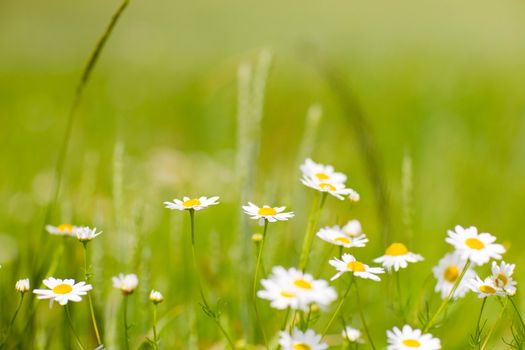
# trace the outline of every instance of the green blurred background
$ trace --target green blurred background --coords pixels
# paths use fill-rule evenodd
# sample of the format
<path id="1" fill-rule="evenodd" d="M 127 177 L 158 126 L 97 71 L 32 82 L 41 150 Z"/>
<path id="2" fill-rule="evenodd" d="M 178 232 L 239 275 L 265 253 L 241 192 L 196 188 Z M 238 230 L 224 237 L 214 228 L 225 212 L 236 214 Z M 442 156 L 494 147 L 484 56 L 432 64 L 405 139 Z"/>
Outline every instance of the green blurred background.
<path id="1" fill-rule="evenodd" d="M 159 307 L 166 320 L 161 339 L 165 349 L 218 346 L 220 337 L 211 322 L 191 305 L 187 215 L 163 209 L 162 201 L 185 195 L 221 195 L 222 204 L 196 215 L 200 258 L 212 300 L 224 299 L 224 320 L 236 338 L 251 337 L 240 319 L 248 306 L 240 301 L 251 280 L 239 281 L 239 250 L 245 249 L 238 239 L 241 190 L 236 169 L 237 145 L 237 70 L 241 62 L 255 67 L 260 53 L 268 49 L 274 55 L 266 86 L 260 149 L 254 170 L 253 202 L 286 205 L 298 213 L 293 222 L 272 225 L 265 265 L 296 265 L 312 192 L 299 184 L 298 156 L 308 108 L 316 102 L 324 108 L 311 158 L 332 165 L 349 175 L 348 185 L 359 191 L 363 200 L 354 207 L 331 198 L 320 224 L 324 226 L 358 217 L 372 242 L 360 254 L 366 261 L 381 254 L 383 245 L 373 186 L 356 141 L 357 137 L 337 96 L 304 47 L 310 47 L 339 70 L 341 79 L 351 86 L 367 120 L 388 191 L 391 239 L 411 241 L 411 249 L 424 255 L 426 260 L 401 274 L 409 296 L 415 297 L 432 266 L 449 248 L 444 241 L 446 230 L 457 224 L 474 225 L 497 236 L 509 249 L 505 259 L 517 264 L 517 281 L 524 282 L 521 251 L 524 243 L 521 221 L 525 199 L 525 8 L 523 1 L 264 1 L 201 1 L 182 2 L 160 1 L 132 1 L 114 32 L 95 69 L 75 119 L 58 207 L 52 214 L 52 223 L 68 222 L 97 226 L 105 233 L 92 244 L 96 304 L 107 334 L 115 334 L 112 345 L 118 348 L 118 293 L 111 290 L 110 277 L 119 272 L 138 272 L 142 289 L 135 295 L 133 343 L 140 344 L 149 328 L 148 292 L 152 287 L 163 291 L 167 301 Z M 1 321 L 6 325 L 14 307 L 14 281 L 34 273 L 35 266 L 51 261 L 58 246 L 64 244 L 69 262 L 61 262 L 55 276 L 83 278 L 80 244 L 41 234 L 45 209 L 52 196 L 53 171 L 64 135 L 68 109 L 84 63 L 119 2 L 113 1 L 3 1 L 0 5 L 0 139 L 3 145 L 0 160 L 0 297 Z M 459 306 L 445 327 L 434 331 L 448 349 L 467 349 L 467 334 L 473 330 L 478 301 L 471 295 Z M 49 311 L 45 302 L 37 307 L 33 341 L 13 345 L 58 348 L 67 341 L 66 328 L 50 328 L 47 324 L 64 322 L 58 306 Z M 387 288 L 362 282 L 367 289 L 367 314 L 376 342 L 384 345 L 384 331 L 403 322 L 385 307 Z M 403 205 L 402 161 L 412 160 L 410 206 Z M 316 241 L 318 273 L 326 279 L 333 272 L 320 258 L 326 256 L 326 246 Z M 260 302 L 271 332 L 276 331 L 283 316 L 270 310 L 266 302 Z M 75 306 L 80 331 L 87 340 L 89 329 L 85 306 Z M 438 301 L 431 287 L 427 291 L 433 307 Z M 14 332 L 20 335 L 25 325 L 21 317 Z M 191 338 L 191 322 L 197 322 L 198 334 Z M 351 302 L 346 307 L 350 319 L 356 307 Z M 253 222 L 244 238 L 259 229 Z M 491 315 L 494 320 L 499 310 L 495 302 Z M 507 348 L 499 341 L 494 349 Z M 28 306 L 23 317 L 31 318 Z"/>

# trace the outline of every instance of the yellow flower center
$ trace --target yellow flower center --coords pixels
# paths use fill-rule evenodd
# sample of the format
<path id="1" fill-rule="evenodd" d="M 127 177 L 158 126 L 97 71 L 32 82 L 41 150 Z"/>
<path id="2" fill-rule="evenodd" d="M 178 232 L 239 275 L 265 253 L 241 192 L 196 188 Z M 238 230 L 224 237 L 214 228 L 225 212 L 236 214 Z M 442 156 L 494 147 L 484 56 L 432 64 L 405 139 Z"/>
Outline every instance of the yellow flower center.
<path id="1" fill-rule="evenodd" d="M 365 268 L 364 264 L 358 261 L 352 261 L 347 264 L 347 268 L 353 272 L 365 272 Z"/>
<path id="2" fill-rule="evenodd" d="M 320 183 L 319 186 L 320 188 L 324 190 L 324 189 L 328 189 L 330 191 L 334 191 L 337 189 L 334 186 L 328 183 Z"/>
<path id="3" fill-rule="evenodd" d="M 312 284 L 309 282 L 303 279 L 298 279 L 294 281 L 294 285 L 300 288 L 305 289 L 312 289 Z"/>
<path id="4" fill-rule="evenodd" d="M 400 243 L 392 243 L 386 250 L 386 255 L 391 256 L 399 256 L 404 255 L 408 253 L 408 249 L 407 248 L 404 244 Z"/>
<path id="5" fill-rule="evenodd" d="M 258 213 L 258 215 L 271 216 L 276 215 L 277 213 L 275 209 L 270 207 L 262 207 L 264 208 L 259 208 Z"/>
<path id="6" fill-rule="evenodd" d="M 406 339 L 404 340 L 403 341 L 403 345 L 408 346 L 406 347 L 411 347 L 416 348 L 421 346 L 421 344 L 418 340 L 414 339 Z"/>
<path id="7" fill-rule="evenodd" d="M 488 285 L 483 285 L 479 287 L 479 289 L 480 291 L 486 294 L 492 294 L 496 293 L 496 289 Z"/>
<path id="8" fill-rule="evenodd" d="M 59 232 L 64 233 L 69 233 L 73 231 L 73 225 L 69 224 L 60 224 L 57 228 Z"/>
<path id="9" fill-rule="evenodd" d="M 345 237 L 336 237 L 336 238 L 332 240 L 335 242 L 340 242 L 344 244 L 348 244 L 352 242 L 351 241 L 349 238 Z"/>
<path id="10" fill-rule="evenodd" d="M 480 250 L 486 247 L 485 246 L 479 239 L 475 238 L 468 238 L 465 242 L 467 246 L 473 249 Z"/>
<path id="11" fill-rule="evenodd" d="M 456 265 L 449 265 L 445 270 L 443 274 L 444 279 L 449 282 L 451 283 L 455 282 L 459 275 L 459 271 Z"/>
<path id="12" fill-rule="evenodd" d="M 52 289 L 53 292 L 57 294 L 66 294 L 70 293 L 73 289 L 71 285 L 67 284 L 59 284 Z"/>
<path id="13" fill-rule="evenodd" d="M 281 291 L 280 294 L 283 297 L 288 298 L 292 298 L 296 295 L 293 293 L 282 291 Z"/>
<path id="14" fill-rule="evenodd" d="M 294 344 L 293 346 L 293 350 L 311 350 L 311 347 L 308 345 L 304 343 L 297 343 L 299 344 Z"/>
<path id="15" fill-rule="evenodd" d="M 323 173 L 316 173 L 315 176 L 320 180 L 328 180 L 329 178 L 329 176 L 327 174 Z"/>
<path id="16" fill-rule="evenodd" d="M 183 202 L 182 205 L 186 207 L 191 207 L 201 205 L 201 203 L 199 199 L 190 199 Z"/>
<path id="17" fill-rule="evenodd" d="M 508 282 L 508 279 L 506 275 L 501 273 L 500 273 L 495 280 L 497 286 L 502 287 L 506 286 Z"/>

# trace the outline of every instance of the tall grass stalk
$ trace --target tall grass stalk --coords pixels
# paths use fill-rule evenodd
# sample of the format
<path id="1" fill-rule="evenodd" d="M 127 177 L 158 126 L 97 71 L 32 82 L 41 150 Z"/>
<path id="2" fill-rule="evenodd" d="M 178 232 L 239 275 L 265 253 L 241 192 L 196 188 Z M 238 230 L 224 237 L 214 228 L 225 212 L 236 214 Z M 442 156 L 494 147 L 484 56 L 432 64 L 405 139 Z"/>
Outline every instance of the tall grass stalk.
<path id="1" fill-rule="evenodd" d="M 401 188 L 402 210 L 402 219 L 406 237 L 408 242 L 411 243 L 413 238 L 413 171 L 412 158 L 409 152 L 407 150 L 403 156 L 402 167 Z"/>
<path id="2" fill-rule="evenodd" d="M 315 195 L 310 212 L 308 220 L 308 224 L 300 256 L 299 268 L 303 271 L 306 269 L 311 251 L 312 244 L 317 227 L 320 217 L 323 208 L 326 200 L 327 194 L 326 192 L 321 193 L 316 191 Z"/>
<path id="3" fill-rule="evenodd" d="M 85 350 L 85 349 L 81 342 L 80 338 L 74 328 L 70 312 L 69 306 L 67 303 L 64 307 L 68 323 L 78 345 L 81 350 Z"/>
<path id="4" fill-rule="evenodd" d="M 508 297 L 507 297 L 513 307 L 522 327 L 523 332 L 525 332 L 525 323 L 521 314 L 519 310 L 512 297 L 513 296 L 508 295 Z"/>

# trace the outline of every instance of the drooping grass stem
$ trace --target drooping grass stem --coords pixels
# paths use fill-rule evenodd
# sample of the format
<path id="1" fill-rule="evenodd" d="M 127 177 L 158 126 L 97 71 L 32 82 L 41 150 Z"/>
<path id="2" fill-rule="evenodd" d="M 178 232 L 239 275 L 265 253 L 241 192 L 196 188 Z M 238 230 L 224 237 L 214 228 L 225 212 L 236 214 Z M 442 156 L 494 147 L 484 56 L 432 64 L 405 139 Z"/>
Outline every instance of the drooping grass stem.
<path id="1" fill-rule="evenodd" d="M 81 350 L 85 350 L 85 349 L 82 344 L 78 335 L 75 330 L 74 326 L 73 325 L 72 319 L 70 314 L 69 305 L 66 304 L 64 307 L 68 323 L 73 334 L 77 343 Z"/>
<path id="2" fill-rule="evenodd" d="M 93 301 L 90 293 L 86 296 L 88 297 L 88 301 L 90 313 L 94 331 L 96 336 L 97 341 L 97 345 L 101 345 L 102 342 L 95 315 Z M 85 277 L 86 283 L 90 283 L 92 275 L 89 268 L 88 262 L 89 258 L 88 257 L 88 241 L 83 242 L 84 252 L 85 273 Z"/>
<path id="3" fill-rule="evenodd" d="M 259 246 L 259 250 L 258 252 L 257 259 L 252 286 L 252 297 L 256 319 L 263 338 L 264 343 L 266 348 L 268 349 L 268 344 L 264 328 L 262 325 L 262 322 L 257 305 L 256 293 L 259 271 L 261 266 L 262 258 L 263 251 L 266 239 L 268 223 L 268 220 L 264 219 L 264 227 L 262 236 L 262 240 Z"/>
<path id="4" fill-rule="evenodd" d="M 13 325 L 15 321 L 23 303 L 24 295 L 26 293 L 21 293 L 20 296 L 20 300 L 16 309 L 12 317 L 4 337 L 1 344 L 0 345 L 0 349 L 3 349 L 6 343 L 10 333 Z"/>
<path id="5" fill-rule="evenodd" d="M 314 236 L 320 217 L 323 208 L 326 200 L 327 194 L 326 192 L 321 193 L 316 192 L 315 196 L 309 216 L 307 230 L 306 235 L 304 239 L 301 253 L 300 257 L 299 268 L 303 271 L 307 268 L 308 262 Z"/>

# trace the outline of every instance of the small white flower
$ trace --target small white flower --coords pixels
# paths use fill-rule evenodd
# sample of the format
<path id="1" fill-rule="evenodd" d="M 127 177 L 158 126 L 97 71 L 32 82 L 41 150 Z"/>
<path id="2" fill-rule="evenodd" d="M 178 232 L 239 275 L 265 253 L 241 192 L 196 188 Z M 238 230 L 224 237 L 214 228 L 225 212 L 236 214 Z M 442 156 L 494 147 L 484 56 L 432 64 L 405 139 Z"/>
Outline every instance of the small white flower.
<path id="1" fill-rule="evenodd" d="M 158 291 L 155 290 L 151 290 L 149 297 L 149 300 L 153 302 L 155 304 L 161 303 L 164 299 L 163 295 Z"/>
<path id="2" fill-rule="evenodd" d="M 166 208 L 173 210 L 196 210 L 196 211 L 204 209 L 209 206 L 219 204 L 218 199 L 220 197 L 216 196 L 208 198 L 204 196 L 197 198 L 191 198 L 185 196 L 182 200 L 174 199 L 173 202 L 164 202 Z"/>
<path id="3" fill-rule="evenodd" d="M 49 233 L 54 235 L 71 236 L 75 236 L 75 232 L 78 227 L 70 224 L 61 224 L 57 226 L 50 225 L 46 225 L 46 229 Z"/>
<path id="4" fill-rule="evenodd" d="M 360 197 L 359 193 L 352 189 L 351 188 L 348 195 L 348 199 L 352 202 L 358 202 L 360 201 Z"/>
<path id="5" fill-rule="evenodd" d="M 401 331 L 399 328 L 395 327 L 391 330 L 387 330 L 387 342 L 388 340 L 387 350 L 411 350 L 415 349 L 426 350 L 436 350 L 441 349 L 441 344 L 439 339 L 434 337 L 428 333 L 424 334 L 418 329 L 413 329 L 408 325 L 404 325 Z"/>
<path id="6" fill-rule="evenodd" d="M 347 326 L 342 332 L 342 337 L 350 342 L 352 342 L 363 343 L 364 341 L 362 338 L 362 334 L 360 330 Z"/>
<path id="7" fill-rule="evenodd" d="M 260 207 L 248 201 L 248 205 L 242 206 L 244 212 L 248 215 L 253 219 L 258 220 L 260 225 L 264 225 L 264 220 L 267 220 L 268 222 L 285 221 L 293 217 L 295 213 L 291 212 L 283 212 L 287 207 L 271 207 L 267 205 Z"/>
<path id="8" fill-rule="evenodd" d="M 304 177 L 316 179 L 320 181 L 327 181 L 333 183 L 344 183 L 347 178 L 343 173 L 335 172 L 333 167 L 330 165 L 325 165 L 317 163 L 308 158 L 300 167 Z"/>
<path id="9" fill-rule="evenodd" d="M 24 293 L 30 290 L 30 282 L 28 278 L 24 278 L 26 279 L 21 279 L 16 282 L 15 287 L 16 291 L 21 292 L 19 293 Z"/>
<path id="10" fill-rule="evenodd" d="M 279 344 L 283 350 L 323 350 L 328 348 L 328 345 L 322 341 L 321 335 L 316 334 L 313 330 L 309 329 L 305 332 L 300 331 L 298 328 L 294 328 L 291 334 L 287 333 L 289 332 L 280 331 Z"/>
<path id="11" fill-rule="evenodd" d="M 358 220 L 354 219 L 349 221 L 348 220 L 347 224 L 342 227 L 342 231 L 347 235 L 353 237 L 361 236 L 363 233 L 361 224 Z"/>
<path id="12" fill-rule="evenodd" d="M 460 253 L 463 259 L 468 259 L 478 266 L 480 266 L 486 263 L 492 258 L 497 260 L 501 259 L 501 254 L 505 253 L 505 249 L 502 245 L 494 243 L 496 239 L 495 237 L 488 233 L 478 233 L 477 228 L 473 226 L 466 228 L 457 225 L 454 231 L 449 230 L 446 242 L 454 246 L 457 252 Z"/>
<path id="13" fill-rule="evenodd" d="M 481 280 L 477 275 L 476 277 L 468 281 L 468 285 L 471 290 L 478 295 L 478 298 L 484 298 L 490 296 L 505 296 L 506 293 L 495 284 L 494 280 L 490 277 L 485 278 L 485 280 Z"/>
<path id="14" fill-rule="evenodd" d="M 319 180 L 315 178 L 307 177 L 302 177 L 301 182 L 306 186 L 321 192 L 325 192 L 330 194 L 335 197 L 343 201 L 349 194 L 353 192 L 353 190 L 345 187 L 344 183 L 324 181 Z"/>
<path id="15" fill-rule="evenodd" d="M 98 229 L 85 226 L 84 227 L 80 227 L 75 230 L 76 235 L 77 239 L 81 242 L 88 242 L 92 240 L 101 234 L 103 232 L 97 232 L 97 230 Z"/>
<path id="16" fill-rule="evenodd" d="M 437 281 L 435 288 L 435 292 L 440 292 L 443 299 L 447 298 L 451 291 L 457 279 L 461 275 L 463 267 L 465 266 L 466 260 L 462 259 L 460 254 L 455 252 L 451 253 L 448 253 L 439 261 L 437 266 L 433 267 L 433 273 Z M 453 297 L 454 299 L 461 298 L 469 291 L 468 281 L 476 276 L 474 272 L 470 267 L 465 273 L 457 288 L 454 293 Z"/>
<path id="17" fill-rule="evenodd" d="M 408 248 L 404 244 L 400 243 L 392 243 L 386 250 L 384 255 L 378 258 L 374 259 L 374 262 L 379 263 L 389 271 L 393 268 L 396 272 L 401 268 L 406 268 L 409 262 L 413 263 L 424 260 L 422 256 L 408 251 Z"/>
<path id="18" fill-rule="evenodd" d="M 354 237 L 349 236 L 344 233 L 338 225 L 331 227 L 326 227 L 319 230 L 316 235 L 323 240 L 332 244 L 345 247 L 345 248 L 358 247 L 364 247 L 368 241 L 368 240 L 364 234 Z"/>
<path id="19" fill-rule="evenodd" d="M 81 296 L 86 295 L 88 291 L 92 289 L 92 285 L 84 283 L 84 281 L 76 283 L 74 279 L 59 279 L 52 277 L 43 280 L 44 285 L 50 289 L 34 289 L 33 293 L 38 294 L 37 299 L 51 299 L 51 306 L 53 301 L 57 301 L 61 305 L 66 305 L 68 301 L 79 302 L 82 300 Z"/>
<path id="20" fill-rule="evenodd" d="M 363 263 L 358 261 L 350 254 L 343 254 L 341 260 L 335 258 L 329 261 L 329 264 L 336 268 L 339 272 L 334 275 L 331 279 L 332 281 L 340 277 L 343 273 L 347 272 L 351 272 L 355 276 L 365 279 L 370 279 L 376 281 L 380 281 L 380 278 L 375 275 L 384 273 L 384 269 L 377 267 L 370 267 Z"/>
<path id="21" fill-rule="evenodd" d="M 517 283 L 512 277 L 515 268 L 515 264 L 508 264 L 503 261 L 502 260 L 499 266 L 495 261 L 493 261 L 491 270 L 492 272 L 492 278 L 494 282 L 497 287 L 503 290 L 510 295 L 514 295 L 516 292 L 516 287 Z"/>
<path id="22" fill-rule="evenodd" d="M 113 277 L 112 278 L 113 287 L 118 289 L 122 291 L 123 294 L 127 295 L 133 293 L 136 288 L 138 285 L 139 281 L 137 275 L 133 274 L 127 274 L 125 275 L 121 273 L 117 276 Z"/>
<path id="23" fill-rule="evenodd" d="M 294 268 L 286 269 L 280 266 L 275 266 L 272 270 L 272 275 L 267 279 L 260 280 L 264 289 L 257 292 L 258 297 L 271 301 L 271 306 L 277 309 L 285 309 L 289 307 L 293 309 L 307 311 L 311 304 L 315 304 L 323 308 L 327 306 L 337 298 L 337 294 L 333 288 L 329 286 L 327 282 L 323 280 L 315 280 L 310 274 L 304 273 Z"/>

